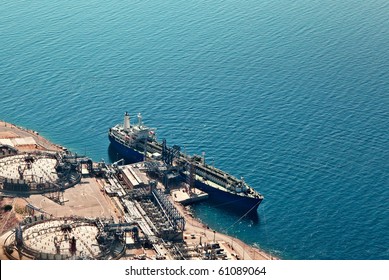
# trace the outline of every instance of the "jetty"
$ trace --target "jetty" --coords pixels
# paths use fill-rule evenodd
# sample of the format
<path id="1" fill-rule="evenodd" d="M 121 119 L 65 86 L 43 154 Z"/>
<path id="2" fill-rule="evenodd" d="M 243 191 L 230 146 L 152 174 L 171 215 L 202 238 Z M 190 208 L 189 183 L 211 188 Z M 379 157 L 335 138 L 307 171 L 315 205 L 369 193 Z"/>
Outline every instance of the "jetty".
<path id="1" fill-rule="evenodd" d="M 0 222 L 0 259 L 121 259 L 130 260 L 141 259 L 200 260 L 220 260 L 277 259 L 272 255 L 245 243 L 238 239 L 216 231 L 198 220 L 191 211 L 191 204 L 206 199 L 209 195 L 197 189 L 191 188 L 184 184 L 171 184 L 168 189 L 156 175 L 148 162 L 125 165 L 120 161 L 110 164 L 103 162 L 94 162 L 88 158 L 75 155 L 63 147 L 52 143 L 35 132 L 15 125 L 0 121 L 0 201 L 2 210 Z"/>

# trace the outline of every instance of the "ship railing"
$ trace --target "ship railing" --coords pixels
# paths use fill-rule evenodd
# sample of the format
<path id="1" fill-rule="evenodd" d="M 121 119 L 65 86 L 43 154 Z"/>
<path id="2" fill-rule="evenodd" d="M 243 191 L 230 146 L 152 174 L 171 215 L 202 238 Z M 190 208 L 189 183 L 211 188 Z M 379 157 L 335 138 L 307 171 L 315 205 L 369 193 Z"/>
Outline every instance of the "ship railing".
<path id="1" fill-rule="evenodd" d="M 207 173 L 207 174 L 211 174 L 216 177 L 218 177 L 222 180 L 227 182 L 233 178 L 228 174 L 216 168 L 209 165 L 202 165 L 197 163 L 195 164 L 196 168 L 196 169 L 201 170 Z"/>
<path id="2" fill-rule="evenodd" d="M 228 187 L 226 186 L 230 183 L 224 177 L 216 176 L 213 173 L 205 171 L 204 169 L 196 169 L 196 174 L 197 174 L 206 179 L 208 179 L 224 187 Z"/>
<path id="3" fill-rule="evenodd" d="M 132 144 L 132 141 L 125 141 L 121 138 L 123 137 L 121 137 L 115 133 L 112 133 L 112 134 L 116 140 L 120 143 L 124 145 L 128 144 Z"/>

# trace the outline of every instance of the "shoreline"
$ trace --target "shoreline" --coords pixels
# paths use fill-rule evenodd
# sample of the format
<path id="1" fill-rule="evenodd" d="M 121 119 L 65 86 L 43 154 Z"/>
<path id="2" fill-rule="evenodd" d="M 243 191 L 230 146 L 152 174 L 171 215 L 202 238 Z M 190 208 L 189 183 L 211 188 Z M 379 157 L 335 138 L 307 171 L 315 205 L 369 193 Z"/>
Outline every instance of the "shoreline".
<path id="1" fill-rule="evenodd" d="M 227 250 L 234 254 L 238 254 L 242 260 L 278 260 L 279 258 L 265 251 L 248 244 L 243 241 L 239 239 L 217 231 L 216 230 L 214 236 L 214 230 L 210 228 L 200 221 L 193 215 L 191 211 L 186 210 L 184 206 L 180 205 L 176 205 L 177 208 L 184 217 L 186 221 L 186 230 L 188 233 L 192 233 L 206 237 L 206 239 L 211 240 L 214 238 L 218 241 L 223 241 L 227 246 Z"/>
<path id="2" fill-rule="evenodd" d="M 184 231 L 184 242 L 191 242 L 195 244 L 194 242 L 211 242 L 216 240 L 222 243 L 225 249 L 234 259 L 253 260 L 274 260 L 278 258 L 265 251 L 245 243 L 241 240 L 235 237 L 230 236 L 220 232 L 217 232 L 209 228 L 195 217 L 192 213 L 179 203 L 173 203 L 186 221 L 186 227 Z M 14 148 L 21 152 L 38 151 L 53 151 L 58 152 L 67 150 L 63 147 L 55 144 L 41 136 L 40 136 L 38 132 L 31 130 L 9 123 L 0 120 L 0 141 L 8 143 L 14 139 L 21 138 L 29 140 L 29 142 L 25 145 L 15 145 Z M 8 231 L 0 232 L 1 239 L 6 235 Z M 12 211 L 8 214 L 11 215 Z"/>
<path id="3" fill-rule="evenodd" d="M 32 138 L 35 143 L 33 143 L 30 141 L 26 144 L 16 145 L 15 148 L 21 151 L 35 151 L 39 150 L 52 151 L 64 151 L 65 148 L 59 145 L 53 143 L 48 140 L 40 135 L 39 132 L 32 130 L 10 123 L 0 120 L 0 139 L 9 143 L 12 143 L 12 140 L 16 138 Z"/>

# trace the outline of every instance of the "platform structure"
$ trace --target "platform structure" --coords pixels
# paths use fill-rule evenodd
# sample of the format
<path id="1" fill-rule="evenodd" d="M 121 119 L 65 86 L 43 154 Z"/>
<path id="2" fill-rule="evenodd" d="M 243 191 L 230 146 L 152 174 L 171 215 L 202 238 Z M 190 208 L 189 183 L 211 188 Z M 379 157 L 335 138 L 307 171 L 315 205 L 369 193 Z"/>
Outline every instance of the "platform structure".
<path id="1" fill-rule="evenodd" d="M 189 158 L 184 157 L 184 165 L 178 166 L 176 160 L 180 159 L 180 147 L 169 148 L 164 140 L 161 144 L 150 143 L 145 152 L 154 152 L 146 161 L 131 165 L 118 166 L 122 159 L 110 165 L 103 162 L 93 163 L 91 159 L 72 155 L 67 149 L 50 143 L 34 132 L 6 124 L 0 127 L 0 194 L 8 196 L 29 196 L 25 207 L 27 216 L 10 234 L 3 245 L 9 259 L 108 259 L 114 258 L 131 259 L 225 259 L 233 256 L 227 254 L 226 239 L 218 245 L 217 239 L 205 225 L 197 225 L 192 215 L 184 212 L 191 208 L 179 204 L 187 205 L 208 198 L 207 194 L 195 188 L 196 175 L 195 168 L 196 162 Z M 64 201 L 65 197 L 66 204 L 52 203 Z M 75 213 L 84 217 L 75 217 Z"/>
<path id="2" fill-rule="evenodd" d="M 46 193 L 51 197 L 59 198 L 62 191 L 67 188 L 71 187 L 80 182 L 81 177 L 78 164 L 71 162 L 64 158 L 61 154 L 53 152 L 42 152 L 40 151 L 32 153 L 13 153 L 13 149 L 6 149 L 7 155 L 0 158 L 0 191 L 4 193 L 12 193 L 31 194 Z"/>
<path id="3" fill-rule="evenodd" d="M 181 188 L 175 189 L 170 192 L 172 197 L 174 201 L 180 203 L 185 206 L 190 205 L 194 203 L 203 201 L 208 199 L 208 194 L 196 188 L 192 188 L 189 192 L 187 188 L 183 187 Z"/>
<path id="4" fill-rule="evenodd" d="M 43 214 L 37 218 L 27 219 L 16 228 L 14 232 L 9 235 L 5 242 L 4 246 L 5 252 L 9 259 L 28 259 L 51 260 L 84 259 L 118 259 L 124 254 L 125 250 L 124 231 L 120 231 L 116 228 L 123 225 L 117 225 L 113 224 L 108 221 L 102 221 L 98 219 L 90 219 L 79 217 L 73 217 L 53 218 L 47 219 Z"/>

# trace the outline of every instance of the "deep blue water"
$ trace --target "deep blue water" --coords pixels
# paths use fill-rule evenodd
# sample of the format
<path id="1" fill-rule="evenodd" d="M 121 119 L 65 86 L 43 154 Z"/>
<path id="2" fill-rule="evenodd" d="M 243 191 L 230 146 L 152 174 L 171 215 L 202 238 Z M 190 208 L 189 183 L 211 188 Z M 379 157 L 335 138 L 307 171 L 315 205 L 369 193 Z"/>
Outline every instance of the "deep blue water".
<path id="1" fill-rule="evenodd" d="M 258 210 L 258 220 L 245 218 L 237 222 L 240 217 L 206 203 L 195 207 L 196 215 L 211 227 L 226 232 L 288 259 L 389 259 L 389 2 L 385 0 L 354 0 L 346 1 L 324 0 L 271 0 L 123 1 L 16 1 L 3 0 L 0 7 L 0 119 L 36 130 L 49 139 L 79 153 L 85 153 L 95 160 L 108 159 L 107 128 L 121 121 L 123 112 L 143 113 L 145 124 L 158 128 L 158 138 L 167 138 L 168 143 L 181 145 L 189 153 L 206 152 L 207 160 L 238 177 L 242 176 L 266 197 Z"/>

